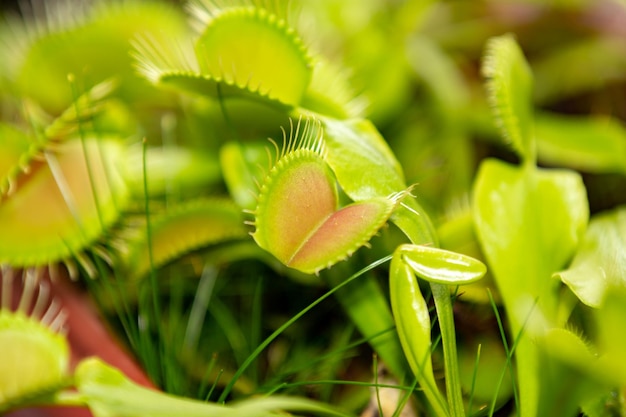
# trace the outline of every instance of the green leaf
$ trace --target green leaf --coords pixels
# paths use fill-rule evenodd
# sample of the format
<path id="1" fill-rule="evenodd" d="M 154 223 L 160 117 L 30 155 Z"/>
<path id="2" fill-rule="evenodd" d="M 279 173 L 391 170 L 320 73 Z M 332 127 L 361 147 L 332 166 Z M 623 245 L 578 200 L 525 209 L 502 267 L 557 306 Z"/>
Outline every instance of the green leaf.
<path id="1" fill-rule="evenodd" d="M 410 267 L 415 274 L 426 281 L 450 285 L 464 285 L 473 283 L 482 278 L 486 272 L 486 266 L 481 262 L 469 256 L 437 248 L 420 245 L 403 245 L 399 249 L 404 262 Z"/>
<path id="2" fill-rule="evenodd" d="M 430 91 L 441 115 L 448 118 L 447 123 L 452 123 L 469 101 L 469 92 L 460 70 L 450 55 L 446 54 L 441 47 L 427 37 L 418 35 L 410 39 L 407 45 L 407 52 L 410 64 L 413 70 Z"/>
<path id="3" fill-rule="evenodd" d="M 559 283 L 549 277 L 562 268 L 571 257 L 585 229 L 589 215 L 585 188 L 579 175 L 573 171 L 537 169 L 528 165 L 517 167 L 495 160 L 488 159 L 482 164 L 479 170 L 474 188 L 474 219 L 478 237 L 505 303 L 513 307 L 520 298 L 529 297 L 548 308 L 545 312 L 551 320 L 557 304 L 556 294 L 552 292 Z M 511 319 L 519 325 L 526 317 L 515 317 Z"/>
<path id="4" fill-rule="evenodd" d="M 0 378 L 0 412 L 13 405 L 34 400 L 38 396 L 52 393 L 66 384 L 69 371 L 69 349 L 66 339 L 61 335 L 56 333 L 35 319 L 27 316 L 20 312 L 14 312 L 6 310 L 0 310 Z"/>
<path id="5" fill-rule="evenodd" d="M 297 105 L 301 100 L 310 81 L 312 68 L 309 58 L 303 43 L 285 21 L 264 9 L 252 7 L 229 8 L 210 20 L 195 45 L 195 51 L 201 73 L 217 81 L 259 94 L 289 105 Z"/>
<path id="6" fill-rule="evenodd" d="M 535 146 L 533 133 L 532 104 L 533 85 L 532 74 L 519 46 L 512 35 L 504 35 L 499 37 L 492 38 L 488 41 L 482 67 L 482 71 L 487 80 L 486 87 L 488 100 L 493 109 L 495 120 L 504 138 L 510 142 L 516 152 L 524 159 L 531 161 L 535 161 Z"/>
<path id="7" fill-rule="evenodd" d="M 535 97 L 538 103 L 545 105 L 581 96 L 605 88 L 613 83 L 622 82 L 626 73 L 626 54 L 623 48 L 623 42 L 619 37 L 607 36 L 575 36 L 577 37 L 566 38 L 555 47 L 550 49 L 550 53 L 544 54 L 533 61 L 533 70 L 536 82 Z"/>
<path id="8" fill-rule="evenodd" d="M 221 178 L 220 166 L 215 155 L 209 152 L 180 147 L 159 147 L 157 148 L 147 148 L 145 157 L 147 174 L 147 189 L 151 197 L 173 193 L 199 190 L 211 185 L 218 183 Z M 120 170 L 130 190 L 134 195 L 143 197 L 145 192 L 144 187 L 143 168 L 143 149 L 138 146 L 128 150 L 127 157 L 121 161 Z"/>
<path id="9" fill-rule="evenodd" d="M 509 318 L 510 330 L 516 339 L 516 356 L 521 416 L 549 415 L 550 411 L 543 408 L 564 382 L 559 371 L 548 374 L 542 373 L 541 353 L 531 338 L 523 333 L 542 334 L 548 325 L 559 326 L 557 282 L 551 278 L 552 273 L 562 268 L 573 254 L 585 229 L 589 213 L 584 185 L 579 175 L 573 172 L 562 170 L 540 170 L 530 164 L 518 167 L 495 160 L 485 160 L 480 167 L 474 188 L 473 215 L 478 238 L 497 285 Z"/>
<path id="10" fill-rule="evenodd" d="M 407 189 L 402 168 L 387 143 L 372 123 L 364 119 L 336 120 L 328 118 L 321 118 L 324 128 L 324 139 L 328 149 L 327 162 L 331 167 L 343 191 L 356 202 L 375 197 L 386 197 L 393 193 L 401 192 Z M 407 195 L 392 216 L 392 221 L 416 244 L 436 244 L 436 233 L 429 216 L 412 195 Z"/>
<path id="11" fill-rule="evenodd" d="M 626 288 L 626 206 L 621 208 L 594 216 L 589 224 L 584 239 L 577 252 L 569 268 L 556 274 L 574 293 L 584 303 L 593 307 L 599 307 L 607 293 L 620 288 Z"/>
<path id="12" fill-rule="evenodd" d="M 552 328 L 536 340 L 548 355 L 542 367 L 542 376 L 551 373 L 559 373 L 558 378 L 565 383 L 550 387 L 550 396 L 544 397 L 544 403 L 542 409 L 545 414 L 575 416 L 582 405 L 611 389 L 613 380 L 606 377 L 608 369 L 604 360 L 599 358 L 596 352 L 578 335 L 571 330 L 560 328 Z M 562 398 L 557 403 L 553 398 Z"/>
<path id="13" fill-rule="evenodd" d="M 308 125 L 303 128 L 303 137 L 297 137 L 288 144 L 262 185 L 255 214 L 255 231 L 253 236 L 259 245 L 270 252 L 286 265 L 308 273 L 316 272 L 350 256 L 355 250 L 367 243 L 370 239 L 386 222 L 402 195 L 380 198 L 373 198 L 348 205 L 342 208 L 338 208 L 338 195 L 333 173 L 326 162 L 324 146 L 314 126 L 310 131 Z"/>
<path id="14" fill-rule="evenodd" d="M 598 352 L 601 356 L 602 365 L 601 370 L 604 370 L 608 380 L 612 379 L 620 384 L 615 384 L 623 387 L 626 383 L 626 363 L 623 359 L 624 352 L 626 351 L 626 334 L 623 330 L 623 326 L 626 321 L 626 310 L 624 306 L 626 302 L 626 290 L 623 288 L 616 288 L 606 294 L 602 304 L 599 309 L 595 310 L 594 319 L 597 330 L 597 334 L 596 343 Z"/>
<path id="15" fill-rule="evenodd" d="M 593 173 L 604 173 L 611 172 L 626 173 L 626 129 L 617 121 L 611 118 L 566 116 L 546 113 L 538 113 L 536 120 L 536 133 L 539 160 L 550 165 L 562 166 Z"/>
<path id="16" fill-rule="evenodd" d="M 96 417 L 163 417 L 177 415 L 184 415 L 190 417 L 267 417 L 282 411 L 300 411 L 320 415 L 348 417 L 349 415 L 324 404 L 304 398 L 280 396 L 271 396 L 257 397 L 227 405 L 205 402 L 171 395 L 142 387 L 132 382 L 120 371 L 106 364 L 97 358 L 88 358 L 78 364 L 75 375 L 76 383 L 79 393 L 78 399 L 87 404 Z"/>
<path id="17" fill-rule="evenodd" d="M 228 84 L 259 93 L 286 103 L 295 104 L 300 101 L 310 77 L 310 66 L 303 46 L 283 21 L 275 21 L 275 17 L 257 9 L 244 9 L 220 14 L 217 18 L 211 21 L 196 44 L 196 53 L 201 71 L 217 80 L 223 80 Z M 248 55 L 253 50 L 254 56 Z"/>
<path id="18" fill-rule="evenodd" d="M 221 147 L 220 152 L 220 163 L 225 182 L 231 196 L 238 205 L 243 208 L 249 210 L 253 210 L 257 203 L 256 195 L 252 191 L 257 187 L 256 178 L 262 178 L 261 168 L 269 164 L 266 142 L 262 143 L 244 144 L 236 142 L 228 142 Z"/>
<path id="19" fill-rule="evenodd" d="M 187 92 L 216 98 L 233 97 L 244 97 L 284 110 L 300 103 L 311 80 L 312 72 L 312 62 L 302 41 L 280 13 L 261 7 L 240 4 L 206 5 L 195 4 L 192 10 L 202 22 L 202 33 L 193 45 L 186 37 L 165 37 L 156 35 L 144 36 L 134 42 L 134 57 L 140 73 L 154 83 L 170 86 Z M 210 10 L 205 10 L 205 6 L 210 6 Z"/>
<path id="20" fill-rule="evenodd" d="M 327 118 L 321 118 L 324 128 L 324 139 L 328 152 L 326 159 L 342 188 L 350 198 L 356 201 L 360 201 L 375 197 L 385 197 L 391 194 L 406 189 L 402 169 L 388 145 L 372 123 L 365 119 L 355 119 L 343 121 Z"/>

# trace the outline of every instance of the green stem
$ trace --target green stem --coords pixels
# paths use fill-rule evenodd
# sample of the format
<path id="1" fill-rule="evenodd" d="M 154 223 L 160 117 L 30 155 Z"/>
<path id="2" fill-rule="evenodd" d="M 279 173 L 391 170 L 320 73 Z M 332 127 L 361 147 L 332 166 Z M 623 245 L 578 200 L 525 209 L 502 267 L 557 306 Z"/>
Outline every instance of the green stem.
<path id="1" fill-rule="evenodd" d="M 465 415 L 464 410 L 457 355 L 455 330 L 453 312 L 449 289 L 447 285 L 434 283 L 430 283 L 432 293 L 437 313 L 441 333 L 441 337 L 443 348 L 445 367 L 445 377 L 447 397 L 451 416 L 456 417 L 461 417 Z"/>

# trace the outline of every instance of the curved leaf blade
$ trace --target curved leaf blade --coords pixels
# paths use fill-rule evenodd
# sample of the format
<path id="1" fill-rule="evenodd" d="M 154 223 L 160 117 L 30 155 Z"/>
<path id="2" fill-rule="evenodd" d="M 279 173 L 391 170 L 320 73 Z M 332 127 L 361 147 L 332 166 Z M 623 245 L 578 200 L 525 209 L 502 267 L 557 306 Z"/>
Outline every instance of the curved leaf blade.
<path id="1" fill-rule="evenodd" d="M 626 207 L 622 207 L 613 211 L 597 215 L 591 220 L 582 243 L 579 248 L 569 268 L 556 274 L 574 293 L 584 303 L 592 307 L 600 307 L 606 294 L 617 289 L 626 289 Z"/>

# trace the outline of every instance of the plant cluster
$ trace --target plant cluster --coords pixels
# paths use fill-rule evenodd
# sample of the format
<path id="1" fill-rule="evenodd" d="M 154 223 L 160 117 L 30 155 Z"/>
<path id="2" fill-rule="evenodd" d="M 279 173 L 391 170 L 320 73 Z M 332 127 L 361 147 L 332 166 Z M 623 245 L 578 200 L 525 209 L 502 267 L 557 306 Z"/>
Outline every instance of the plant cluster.
<path id="1" fill-rule="evenodd" d="M 41 405 L 87 407 L 96 417 L 333 415 L 340 416 L 591 416 L 626 415 L 626 337 L 621 329 L 626 319 L 626 129 L 624 26 L 609 24 L 608 14 L 626 20 L 626 7 L 616 0 L 551 2 L 437 1 L 190 0 L 184 4 L 133 0 L 80 2 L 62 0 L 24 4 L 19 17 L 6 13 L 0 29 L 0 412 Z M 103 345 L 81 353 L 79 341 L 93 337 L 73 319 L 87 314 L 90 300 L 109 325 Z M 101 354 L 110 339 L 119 339 L 141 367 L 140 377 Z"/>

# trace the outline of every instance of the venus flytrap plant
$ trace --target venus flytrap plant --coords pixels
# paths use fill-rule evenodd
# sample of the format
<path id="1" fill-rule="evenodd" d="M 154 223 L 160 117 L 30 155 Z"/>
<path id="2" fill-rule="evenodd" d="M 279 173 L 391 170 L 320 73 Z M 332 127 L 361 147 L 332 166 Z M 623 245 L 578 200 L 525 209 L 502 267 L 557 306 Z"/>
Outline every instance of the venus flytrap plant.
<path id="1" fill-rule="evenodd" d="M 336 173 L 326 161 L 326 143 L 320 125 L 307 123 L 302 127 L 298 126 L 281 151 L 277 161 L 266 177 L 260 191 L 254 224 L 256 229 L 253 235 L 258 244 L 273 254 L 286 265 L 304 272 L 318 272 L 344 259 L 370 239 L 392 215 L 409 191 L 393 194 L 389 197 L 376 197 L 384 189 L 390 190 L 401 181 L 398 173 L 393 167 L 394 160 L 378 142 L 360 143 L 373 146 L 364 152 L 367 158 L 358 158 L 357 154 L 368 147 L 351 145 L 349 140 L 343 142 L 333 141 L 331 145 L 349 152 L 334 152 L 344 158 L 353 156 L 358 169 L 380 160 L 381 152 L 390 163 L 389 179 L 379 177 L 376 181 L 348 176 L 347 164 L 335 164 L 343 170 L 336 179 L 348 195 L 363 198 L 337 211 L 337 192 L 334 185 Z M 439 301 L 450 298 L 447 285 L 460 285 L 473 282 L 485 274 L 484 264 L 469 257 L 427 246 L 405 245 L 395 252 L 390 273 L 392 306 L 402 346 L 413 371 L 437 415 L 464 415 L 459 383 L 454 374 L 459 371 L 450 344 L 446 349 L 446 360 L 449 407 L 439 394 L 430 363 L 430 318 L 424 301 L 412 275 L 414 273 L 445 290 L 437 295 Z M 408 215 L 416 216 L 418 212 L 406 204 L 399 216 L 401 225 L 411 224 Z M 454 336 L 454 330 L 443 330 L 447 344 Z M 415 333 L 415 323 L 420 330 Z M 452 323 L 444 321 L 446 326 Z M 416 230 L 414 225 L 409 230 Z"/>
<path id="2" fill-rule="evenodd" d="M 326 150 L 320 124 L 313 122 L 298 123 L 295 133 L 286 142 L 275 164 L 265 178 L 258 197 L 258 205 L 254 212 L 255 226 L 254 238 L 259 245 L 273 254 L 286 265 L 307 273 L 316 273 L 346 258 L 363 245 L 384 225 L 395 207 L 402 198 L 403 194 L 359 201 L 342 208 L 338 208 L 338 196 L 335 178 L 326 160 Z"/>
<path id="3" fill-rule="evenodd" d="M 553 401 L 566 374 L 558 367 L 545 367 L 547 358 L 533 341 L 534 337 L 543 334 L 551 328 L 564 326 L 558 294 L 558 283 L 549 276 L 562 268 L 572 255 L 586 226 L 588 211 L 585 189 L 578 173 L 565 170 L 544 170 L 536 167 L 536 151 L 531 105 L 532 75 L 519 47 L 511 35 L 490 39 L 484 61 L 483 71 L 487 79 L 487 92 L 494 110 L 494 117 L 504 136 L 509 141 L 522 161 L 519 167 L 494 160 L 487 160 L 482 163 L 474 187 L 473 212 L 478 238 L 493 273 L 508 316 L 511 333 L 517 338 L 515 354 L 519 392 L 519 411 L 521 416 L 541 416 L 556 412 Z M 576 407 L 575 399 L 571 398 L 569 403 L 560 405 L 559 413 L 570 415 Z"/>
<path id="4" fill-rule="evenodd" d="M 47 402 L 90 407 L 97 417 L 174 415 L 275 416 L 290 412 L 326 415 L 345 415 L 329 406 L 273 394 L 305 385 L 318 366 L 331 378 L 339 379 L 345 351 L 333 357 L 332 350 L 367 342 L 410 397 L 417 386 L 425 416 L 463 416 L 475 411 L 474 381 L 491 349 L 479 345 L 470 393 L 461 390 L 452 301 L 485 272 L 485 266 L 475 259 L 440 249 L 432 219 L 423 207 L 444 207 L 420 187 L 410 185 L 414 177 L 443 190 L 434 195 L 454 198 L 468 191 L 473 154 L 464 138 L 474 137 L 472 92 L 444 33 L 433 34 L 428 22 L 431 3 L 355 2 L 332 10 L 349 15 L 375 14 L 377 29 L 368 32 L 366 20 L 354 23 L 360 42 L 345 42 L 346 48 L 368 44 L 360 68 L 375 66 L 373 87 L 371 115 L 403 107 L 406 99 L 431 91 L 433 109 L 421 101 L 403 111 L 402 122 L 388 131 L 401 135 L 402 166 L 377 128 L 363 113 L 343 71 L 316 54 L 312 40 L 288 0 L 190 0 L 187 9 L 194 29 L 183 28 L 181 15 L 151 3 L 105 3 L 49 25 L 12 46 L 15 36 L 0 36 L 0 81 L 13 124 L 0 124 L 0 263 L 35 273 L 41 268 L 80 261 L 86 273 L 103 279 L 86 281 L 109 314 L 116 314 L 149 375 L 166 391 L 219 401 L 203 403 L 140 388 L 110 366 L 94 359 L 82 362 L 73 378 L 78 392 L 48 390 Z M 583 400 L 586 407 L 625 386 L 623 366 L 611 366 L 626 345 L 619 334 L 623 303 L 619 236 L 609 233 L 621 227 L 621 212 L 594 220 L 570 268 L 563 270 L 576 248 L 587 219 L 586 195 L 579 177 L 570 171 L 537 169 L 536 160 L 598 172 L 623 172 L 623 129 L 617 124 L 542 114 L 534 117 L 530 100 L 533 78 L 522 54 L 509 37 L 491 40 L 484 67 L 496 121 L 522 162 L 517 166 L 488 159 L 481 166 L 474 190 L 474 220 L 482 248 L 495 276 L 513 338 L 506 353 L 517 362 L 520 417 L 569 413 Z M 353 325 L 324 323 L 323 346 L 308 346 L 309 323 L 298 320 L 333 294 L 363 339 L 350 345 Z M 589 344 L 569 320 L 575 298 L 559 299 L 556 273 L 584 303 L 592 306 L 598 321 Z M 435 141 L 438 155 L 451 153 L 444 171 L 455 178 L 441 187 L 423 166 Z M 294 316 L 281 291 L 292 285 L 316 300 Z M 273 156 L 265 140 L 295 119 Z M 334 381 L 325 381 L 327 389 L 306 391 L 329 403 Z M 381 265 L 389 261 L 389 295 L 379 282 Z M 408 90 L 408 58 L 421 91 Z M 371 56 L 371 45 L 393 39 L 393 46 Z M 41 215 L 44 198 L 57 220 Z M 244 224 L 242 210 L 253 216 L 253 232 Z M 563 398 L 570 387 L 572 392 L 559 410 L 553 398 Z M 265 300 L 280 305 L 281 310 L 264 311 Z M 444 380 L 435 365 L 442 349 Z M 383 26 L 393 27 L 394 36 L 383 39 Z M 49 223 L 35 231 L 31 219 Z M 326 343 L 338 327 L 342 338 Z M 589 143 L 588 136 L 599 137 L 601 147 Z M 331 288 L 322 297 L 317 292 L 324 283 Z M 130 140 L 145 137 L 143 143 L 128 147 Z M 456 4 L 443 7 L 456 16 Z M 471 330 L 461 329 L 463 344 Z M 416 144 L 414 133 L 427 138 Z M 574 136 L 575 147 L 562 136 Z M 606 285 L 596 285 L 606 272 Z M 132 59 L 139 74 L 130 73 Z"/>
<path id="5" fill-rule="evenodd" d="M 591 340 L 574 329 L 552 329 L 540 340 L 544 349 L 558 360 L 579 373 L 578 379 L 584 382 L 580 385 L 587 390 L 580 393 L 582 409 L 590 407 L 594 402 L 598 403 L 611 396 L 623 397 L 623 390 L 626 385 L 626 369 L 622 364 L 621 356 L 626 343 L 618 329 L 624 318 L 623 306 L 625 290 L 624 229 L 626 225 L 623 206 L 611 211 L 600 213 L 592 217 L 584 237 L 568 269 L 555 273 L 554 278 L 560 279 L 582 303 L 592 308 L 596 334 Z M 624 410 L 623 405 L 616 407 L 621 414 Z"/>
<path id="6" fill-rule="evenodd" d="M 397 327 L 398 334 L 411 368 L 436 416 L 464 416 L 463 404 L 452 398 L 447 403 L 439 392 L 432 368 L 431 353 L 431 324 L 428 308 L 421 294 L 415 275 L 429 282 L 445 285 L 460 285 L 469 284 L 483 277 L 486 271 L 484 264 L 470 257 L 426 246 L 405 244 L 395 250 L 390 269 L 390 290 L 391 304 Z M 448 388 L 448 396 L 453 396 L 458 388 L 458 381 L 446 381 Z M 446 366 L 459 366 L 447 358 Z"/>
<path id="7" fill-rule="evenodd" d="M 376 196 L 383 196 L 391 192 L 397 192 L 405 186 L 401 168 L 395 157 L 373 125 L 366 120 L 337 121 L 323 118 L 326 141 L 330 150 L 328 160 L 346 194 L 355 200 Z M 447 395 L 453 415 L 463 415 L 462 397 L 458 371 L 454 325 L 449 287 L 445 284 L 434 281 L 430 283 L 439 323 L 442 334 L 442 342 L 444 353 L 447 390 Z M 437 245 L 437 238 L 431 219 L 414 197 L 410 196 L 405 197 L 390 218 L 414 245 Z M 363 175 L 363 173 L 377 173 L 373 175 Z"/>
<path id="8" fill-rule="evenodd" d="M 337 181 L 346 192 L 346 182 L 338 178 L 328 162 L 330 158 L 322 124 L 314 120 L 301 121 L 294 128 L 293 124 L 288 139 L 285 132 L 283 147 L 277 156 L 277 160 L 266 176 L 259 193 L 254 222 L 256 229 L 253 235 L 256 242 L 275 256 L 284 264 L 305 273 L 317 273 L 347 258 L 360 247 L 366 245 L 371 238 L 386 222 L 401 199 L 408 195 L 405 191 L 359 200 L 342 208 L 338 206 Z M 347 312 L 365 337 L 373 337 L 387 331 L 393 327 L 393 320 L 381 289 L 372 281 L 366 279 L 357 290 L 337 292 L 337 296 Z M 374 348 L 394 373 L 403 374 L 404 363 L 400 355 L 401 349 L 396 339 L 380 338 L 372 341 Z M 334 286 L 342 282 L 345 276 L 331 272 L 322 275 Z M 370 318 L 372 314 L 376 315 L 377 321 Z M 358 293 L 358 297 L 351 296 Z"/>

